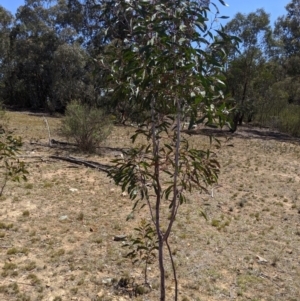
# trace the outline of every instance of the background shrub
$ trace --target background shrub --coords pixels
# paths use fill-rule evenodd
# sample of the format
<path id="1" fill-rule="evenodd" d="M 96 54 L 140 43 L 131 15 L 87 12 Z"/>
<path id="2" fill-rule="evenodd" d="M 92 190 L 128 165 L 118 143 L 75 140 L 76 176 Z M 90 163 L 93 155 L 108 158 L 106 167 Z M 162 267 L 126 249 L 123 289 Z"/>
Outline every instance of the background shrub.
<path id="1" fill-rule="evenodd" d="M 300 137 L 300 118 L 299 120 L 300 112 L 300 106 L 291 104 L 285 107 L 280 113 L 279 118 L 280 116 L 279 130 L 283 132 L 285 132 L 292 135 L 293 136 Z"/>
<path id="2" fill-rule="evenodd" d="M 88 152 L 94 152 L 99 144 L 106 139 L 110 132 L 112 127 L 112 120 L 107 116 L 106 116 L 102 110 L 94 106 L 90 106 L 86 104 L 83 104 L 78 101 L 71 101 L 67 106 L 65 116 L 62 121 L 61 131 L 62 135 L 69 139 L 73 139 L 77 143 L 78 147 L 81 151 Z"/>

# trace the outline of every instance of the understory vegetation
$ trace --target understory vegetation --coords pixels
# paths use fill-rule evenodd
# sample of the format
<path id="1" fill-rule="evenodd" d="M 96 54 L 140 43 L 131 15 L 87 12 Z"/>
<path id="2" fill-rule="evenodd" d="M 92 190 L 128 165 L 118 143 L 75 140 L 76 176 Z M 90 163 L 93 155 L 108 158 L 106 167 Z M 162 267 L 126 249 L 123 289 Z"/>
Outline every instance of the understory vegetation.
<path id="1" fill-rule="evenodd" d="M 73 101 L 68 104 L 66 109 L 65 116 L 62 121 L 61 134 L 68 139 L 74 140 L 81 151 L 88 152 L 95 152 L 97 147 L 106 139 L 110 132 L 112 124 L 112 119 L 108 116 L 100 109 L 94 106 L 88 106 L 87 104 L 83 104 L 78 101 Z"/>
<path id="2" fill-rule="evenodd" d="M 22 146 L 22 141 L 21 137 L 15 137 L 9 132 L 8 125 L 8 119 L 4 110 L 1 103 L 0 108 L 0 198 L 3 194 L 8 181 L 20 182 L 20 180 L 27 181 L 26 174 L 28 173 L 24 162 L 18 158 L 18 156 Z"/>

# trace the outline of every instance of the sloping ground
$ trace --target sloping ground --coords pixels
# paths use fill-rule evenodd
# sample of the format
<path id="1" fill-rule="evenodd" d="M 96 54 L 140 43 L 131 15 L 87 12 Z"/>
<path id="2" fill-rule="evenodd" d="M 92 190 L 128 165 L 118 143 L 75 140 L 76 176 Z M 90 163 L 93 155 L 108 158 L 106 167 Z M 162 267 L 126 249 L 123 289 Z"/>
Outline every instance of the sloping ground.
<path id="1" fill-rule="evenodd" d="M 9 183 L 0 202 L 0 300 L 56 300 L 129 300 L 130 287 L 123 288 L 116 285 L 122 277 L 140 285 L 143 281 L 143 266 L 134 266 L 123 256 L 128 252 L 121 241 L 114 241 L 115 235 L 132 235 L 134 227 L 144 213 L 135 212 L 133 220 L 125 221 L 131 211 L 132 203 L 104 173 L 95 169 L 49 158 L 50 155 L 74 157 L 106 164 L 119 153 L 119 148 L 128 147 L 132 128 L 117 127 L 101 150 L 102 155 L 88 157 L 79 153 L 72 147 L 47 147 L 48 133 L 42 116 L 35 116 L 24 113 L 10 113 L 10 127 L 25 138 L 21 156 L 26 161 L 30 175 L 27 183 Z M 203 300 L 207 301 L 226 300 L 300 300 L 300 183 L 300 142 L 278 133 L 256 128 L 242 128 L 225 143 L 224 132 L 217 133 L 224 142 L 222 148 L 217 151 L 222 168 L 218 186 L 210 190 L 210 194 L 194 193 L 190 203 L 182 205 L 170 240 L 179 275 L 180 291 L 179 300 Z M 152 265 L 148 272 L 152 289 L 150 293 L 137 296 L 137 300 L 159 300 L 158 271 L 156 265 Z M 208 138 L 200 131 L 189 137 L 192 144 L 199 147 L 208 145 Z M 54 140 L 63 140 L 55 133 L 60 119 L 47 117 Z M 167 261 L 167 280 L 169 301 L 171 298 L 173 285 L 170 265 Z M 202 216 L 201 210 L 207 214 L 207 222 Z"/>

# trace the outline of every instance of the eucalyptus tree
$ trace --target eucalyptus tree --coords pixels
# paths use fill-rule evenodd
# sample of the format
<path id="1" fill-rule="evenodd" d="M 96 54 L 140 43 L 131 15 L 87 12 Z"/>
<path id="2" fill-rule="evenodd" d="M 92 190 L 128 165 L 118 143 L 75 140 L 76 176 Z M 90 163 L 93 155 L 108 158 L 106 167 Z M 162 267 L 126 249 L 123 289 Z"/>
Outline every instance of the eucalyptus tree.
<path id="1" fill-rule="evenodd" d="M 258 76 L 268 58 L 268 54 L 267 52 L 272 34 L 270 25 L 269 16 L 263 9 L 259 9 L 254 12 L 247 15 L 239 13 L 229 22 L 225 25 L 225 32 L 240 37 L 239 50 L 230 51 L 229 62 L 225 72 L 229 91 L 237 104 L 236 111 L 234 115 L 233 128 L 236 129 L 237 124 L 241 124 L 246 116 L 251 120 L 255 110 L 254 102 L 257 97 L 253 84 L 254 78 Z"/>
<path id="2" fill-rule="evenodd" d="M 59 109 L 64 110 L 68 104 L 73 100 L 81 100 L 81 102 L 93 105 L 97 105 L 100 95 L 100 91 L 96 88 L 96 84 L 94 80 L 93 71 L 89 67 L 91 64 L 89 55 L 86 50 L 76 43 L 70 45 L 65 43 L 58 46 L 56 50 L 53 54 L 53 58 L 51 63 L 52 77 L 51 93 L 50 106 L 57 110 Z"/>
<path id="3" fill-rule="evenodd" d="M 6 94 L 8 87 L 12 84 L 10 79 L 7 75 L 12 67 L 12 59 L 10 45 L 10 34 L 14 19 L 11 13 L 9 12 L 0 5 L 0 101 L 3 102 L 9 95 Z"/>
<path id="4" fill-rule="evenodd" d="M 109 51 L 98 61 L 108 69 L 114 87 L 113 96 L 115 100 L 124 100 L 128 103 L 138 107 L 142 120 L 142 126 L 138 128 L 132 138 L 133 144 L 140 135 L 146 138 L 144 144 L 134 144 L 131 150 L 127 152 L 125 157 L 116 161 L 116 168 L 109 174 L 123 190 L 127 190 L 131 199 L 135 200 L 134 209 L 138 206 L 146 206 L 158 239 L 158 261 L 160 273 L 160 300 L 166 300 L 164 252 L 166 248 L 171 260 L 175 285 L 175 301 L 178 297 L 178 288 L 176 271 L 169 241 L 171 230 L 180 207 L 190 197 L 192 190 L 203 191 L 209 185 L 217 181 L 219 166 L 218 162 L 210 156 L 210 150 L 199 150 L 190 148 L 188 140 L 181 132 L 182 120 L 187 110 L 204 123 L 210 125 L 225 121 L 224 86 L 221 72 L 226 54 L 226 47 L 222 47 L 231 40 L 220 28 L 218 35 L 222 37 L 217 39 L 208 22 L 208 15 L 214 6 L 208 6 L 208 1 L 185 1 L 121 0 L 115 1 L 114 12 L 116 20 L 121 17 L 122 22 L 126 22 L 125 30 L 120 40 L 118 56 Z M 105 64 L 110 54 L 111 56 L 110 64 Z M 168 209 L 162 204 L 168 204 Z"/>
<path id="5" fill-rule="evenodd" d="M 293 87 L 290 91 L 288 99 L 289 103 L 295 103 L 300 104 L 300 92 L 299 88 L 300 78 L 300 28 L 300 0 L 293 0 L 285 6 L 287 14 L 283 16 L 278 18 L 275 25 L 275 34 L 279 42 L 283 49 L 282 57 L 283 59 L 283 65 L 290 82 L 289 86 Z"/>
<path id="6" fill-rule="evenodd" d="M 36 108 L 43 107 L 47 97 L 50 93 L 51 85 L 51 63 L 53 54 L 60 42 L 55 32 L 55 25 L 49 10 L 43 6 L 43 1 L 27 0 L 25 4 L 18 9 L 14 26 L 11 31 L 10 45 L 14 61 L 14 68 L 11 72 L 15 74 L 13 92 L 13 96 L 9 101 L 10 105 L 15 105 Z"/>
<path id="7" fill-rule="evenodd" d="M 6 85 L 4 90 L 5 100 L 7 104 L 36 109 L 45 108 L 47 105 L 47 99 L 57 103 L 57 97 L 61 97 L 61 92 L 66 83 L 66 78 L 71 79 L 67 90 L 72 97 L 78 96 L 78 89 L 82 86 L 84 91 L 89 91 L 89 75 L 82 65 L 87 64 L 87 56 L 82 46 L 84 38 L 83 33 L 83 10 L 76 0 L 71 1 L 63 0 L 59 1 L 39 0 L 26 0 L 24 5 L 20 6 L 18 10 L 14 21 L 10 28 L 8 43 L 11 60 L 11 69 L 5 69 L 6 78 L 11 82 Z M 58 101 L 60 107 L 69 97 L 66 95 Z M 64 78 L 60 90 L 57 84 L 57 80 Z M 81 81 L 78 85 L 72 84 L 81 76 Z M 64 64 L 61 60 L 64 56 Z M 56 64 L 60 60 L 61 65 Z M 72 63 L 67 65 L 68 60 Z M 68 51 L 69 59 L 66 54 Z M 73 69 L 78 68 L 76 72 Z M 64 71 L 67 76 L 63 75 Z M 74 91 L 70 90 L 71 86 Z"/>
<path id="8" fill-rule="evenodd" d="M 285 52 L 288 57 L 299 54 L 300 44 L 300 26 L 299 28 L 300 20 L 300 0 L 293 0 L 285 6 L 287 14 L 283 16 L 279 17 L 275 24 L 275 34 L 281 39 Z"/>

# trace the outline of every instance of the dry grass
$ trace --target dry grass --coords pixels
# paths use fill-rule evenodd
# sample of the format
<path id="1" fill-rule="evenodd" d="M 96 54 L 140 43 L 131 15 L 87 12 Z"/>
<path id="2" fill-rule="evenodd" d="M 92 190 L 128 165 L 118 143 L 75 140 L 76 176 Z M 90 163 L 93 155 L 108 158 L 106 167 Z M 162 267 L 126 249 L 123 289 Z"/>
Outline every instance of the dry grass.
<path id="1" fill-rule="evenodd" d="M 48 158 L 49 154 L 73 155 L 77 157 L 87 157 L 72 148 L 47 148 L 48 134 L 42 116 L 10 112 L 10 127 L 16 135 L 23 135 L 24 143 L 22 154 L 30 172 L 27 183 L 9 183 L 0 202 L 0 300 L 45 300 L 49 301 L 70 300 L 130 300 L 125 291 L 115 289 L 115 284 L 123 277 L 140 284 L 143 280 L 142 269 L 131 265 L 123 256 L 126 252 L 121 242 L 113 241 L 114 235 L 130 234 L 139 217 L 137 212 L 134 219 L 126 222 L 126 218 L 131 211 L 132 204 L 104 173 L 81 166 Z M 233 137 L 230 143 L 234 147 L 225 145 L 217 152 L 222 166 L 222 173 L 219 180 L 220 186 L 214 188 L 213 195 L 194 193 L 192 202 L 181 207 L 171 239 L 180 282 L 180 300 L 214 301 L 219 300 L 295 300 L 300 300 L 300 268 L 299 264 L 300 250 L 300 226 L 299 222 L 300 204 L 299 194 L 300 190 L 300 147 L 299 142 L 264 131 L 242 128 Z M 116 127 L 105 145 L 114 148 L 129 146 L 129 138 L 133 129 Z M 154 264 L 148 272 L 153 289 L 150 293 L 138 296 L 136 300 L 159 300 L 157 268 Z M 95 156 L 89 156 L 87 160 L 109 163 L 116 153 L 111 151 Z M 56 134 L 60 119 L 47 117 L 54 139 L 63 140 Z M 190 139 L 195 146 L 208 145 L 207 136 L 193 135 Z M 173 283 L 170 267 L 167 262 L 168 299 L 171 300 Z M 201 209 L 208 215 L 208 222 L 201 217 Z"/>

